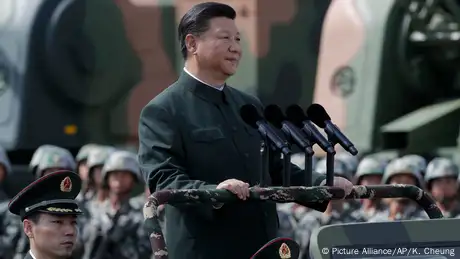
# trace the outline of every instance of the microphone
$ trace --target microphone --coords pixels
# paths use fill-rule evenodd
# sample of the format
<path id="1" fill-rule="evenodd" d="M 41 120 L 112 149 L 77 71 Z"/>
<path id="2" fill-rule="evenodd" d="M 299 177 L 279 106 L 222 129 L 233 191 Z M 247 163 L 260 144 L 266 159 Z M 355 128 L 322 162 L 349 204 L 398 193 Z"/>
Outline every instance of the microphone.
<path id="1" fill-rule="evenodd" d="M 285 155 L 289 155 L 292 153 L 289 147 L 289 143 L 281 138 L 273 127 L 267 123 L 259 113 L 254 105 L 250 104 L 245 104 L 240 109 L 240 115 L 244 122 L 250 126 L 258 130 L 260 134 L 264 137 L 266 136 L 276 147 L 278 149 Z"/>
<path id="2" fill-rule="evenodd" d="M 331 137 L 339 144 L 348 152 L 353 155 L 358 154 L 358 151 L 351 142 L 340 130 L 336 125 L 331 122 L 331 119 L 324 108 L 324 107 L 319 104 L 312 104 L 307 110 L 307 114 L 310 119 L 317 125 L 321 128 L 323 128 L 327 134 Z"/>
<path id="3" fill-rule="evenodd" d="M 291 122 L 298 127 L 302 128 L 309 138 L 319 146 L 327 153 L 335 154 L 334 148 L 330 142 L 325 138 L 313 124 L 305 114 L 301 107 L 297 105 L 290 105 L 286 111 L 287 119 Z"/>
<path id="4" fill-rule="evenodd" d="M 308 139 L 297 127 L 287 120 L 279 106 L 273 104 L 267 106 L 264 111 L 264 116 L 267 121 L 277 128 L 282 130 L 285 135 L 289 137 L 304 151 L 310 156 L 314 154 L 314 152 Z"/>

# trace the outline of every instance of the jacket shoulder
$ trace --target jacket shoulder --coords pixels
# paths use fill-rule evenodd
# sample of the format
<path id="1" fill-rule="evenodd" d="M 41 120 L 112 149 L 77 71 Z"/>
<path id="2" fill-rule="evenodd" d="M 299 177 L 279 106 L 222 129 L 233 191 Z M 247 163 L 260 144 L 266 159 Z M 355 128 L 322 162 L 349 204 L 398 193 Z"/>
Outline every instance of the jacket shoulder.
<path id="1" fill-rule="evenodd" d="M 261 108 L 264 106 L 263 105 L 259 98 L 250 94 L 244 92 L 240 90 L 229 86 L 229 88 L 232 94 L 237 100 L 238 101 L 244 104 L 252 104 L 259 108 Z"/>
<path id="2" fill-rule="evenodd" d="M 143 111 L 150 108 L 158 108 L 172 113 L 176 109 L 178 104 L 182 103 L 180 99 L 183 99 L 183 86 L 176 81 L 150 100 L 147 104 L 143 109 Z"/>

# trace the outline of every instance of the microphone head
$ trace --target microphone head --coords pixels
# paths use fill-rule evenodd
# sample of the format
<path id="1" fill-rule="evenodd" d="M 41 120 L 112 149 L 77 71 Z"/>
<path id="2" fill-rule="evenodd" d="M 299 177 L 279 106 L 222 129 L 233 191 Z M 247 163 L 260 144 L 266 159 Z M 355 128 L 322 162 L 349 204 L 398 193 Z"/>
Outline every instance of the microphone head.
<path id="1" fill-rule="evenodd" d="M 257 126 L 256 122 L 263 119 L 262 117 L 257 110 L 256 106 L 252 104 L 244 104 L 240 109 L 240 115 L 244 122 L 254 128 L 257 128 Z"/>
<path id="2" fill-rule="evenodd" d="M 290 105 L 286 110 L 286 116 L 288 121 L 299 127 L 303 126 L 302 125 L 302 122 L 306 120 L 307 118 L 302 109 L 299 105 L 293 104 L 295 105 Z"/>
<path id="3" fill-rule="evenodd" d="M 286 120 L 284 115 L 281 109 L 278 105 L 272 104 L 265 107 L 264 114 L 265 119 L 276 127 L 278 128 L 282 128 L 282 121 Z"/>
<path id="4" fill-rule="evenodd" d="M 311 121 L 321 128 L 325 128 L 326 126 L 325 121 L 331 120 L 330 116 L 329 116 L 324 108 L 324 107 L 319 104 L 312 104 L 307 110 L 307 115 Z"/>

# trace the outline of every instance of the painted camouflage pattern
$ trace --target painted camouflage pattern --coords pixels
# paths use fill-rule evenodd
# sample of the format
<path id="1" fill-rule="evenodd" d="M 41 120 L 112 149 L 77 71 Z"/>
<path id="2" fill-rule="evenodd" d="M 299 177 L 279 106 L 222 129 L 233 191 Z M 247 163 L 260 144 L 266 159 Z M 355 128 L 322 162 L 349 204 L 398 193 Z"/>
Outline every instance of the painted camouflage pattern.
<path id="1" fill-rule="evenodd" d="M 392 185 L 355 186 L 350 194 L 346 197 L 344 190 L 340 188 L 323 186 L 319 187 L 272 187 L 266 188 L 254 187 L 250 188 L 250 195 L 249 200 L 270 201 L 280 203 L 296 202 L 301 204 L 307 202 L 316 202 L 343 199 L 359 199 L 390 198 L 405 197 L 414 200 L 418 205 L 424 209 L 430 218 L 443 218 L 442 213 L 431 196 L 421 189 L 415 186 L 398 184 L 399 185 Z M 168 259 L 168 252 L 158 218 L 157 210 L 159 205 L 164 204 L 223 203 L 239 201 L 237 197 L 226 190 L 202 190 L 190 189 L 188 190 L 165 190 L 156 192 L 149 196 L 144 208 L 145 227 L 148 231 L 153 252 L 155 259 Z"/>
<path id="2" fill-rule="evenodd" d="M 365 255 L 361 253 L 357 255 L 346 255 L 338 256 L 338 258 L 373 258 L 377 257 L 384 258 L 399 258 L 411 256 L 418 258 L 454 258 L 458 257 L 458 245 L 454 251 L 456 256 L 448 255 L 439 255 L 431 254 L 425 257 L 422 249 L 426 247 L 430 248 L 437 247 L 432 243 L 450 242 L 454 247 L 458 242 L 458 232 L 452 230 L 452 226 L 456 226 L 460 223 L 460 219 L 428 219 L 424 220 L 403 221 L 367 223 L 354 223 L 339 225 L 332 225 L 322 227 L 313 232 L 310 241 L 310 252 L 311 258 L 320 259 L 331 259 L 331 251 L 333 247 L 345 247 L 353 246 L 371 248 L 378 248 L 382 247 L 401 250 L 396 250 L 394 255 Z M 417 243 L 425 243 L 418 251 L 420 255 L 414 254 L 410 248 L 416 247 Z M 326 254 L 323 249 L 327 249 L 328 253 Z M 402 250 L 407 247 L 406 251 Z"/>

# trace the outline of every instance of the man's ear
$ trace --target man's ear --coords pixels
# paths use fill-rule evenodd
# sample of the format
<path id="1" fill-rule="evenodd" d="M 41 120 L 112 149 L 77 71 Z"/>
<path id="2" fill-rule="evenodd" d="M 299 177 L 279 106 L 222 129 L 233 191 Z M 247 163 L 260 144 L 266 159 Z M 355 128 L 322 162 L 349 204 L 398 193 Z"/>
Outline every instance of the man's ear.
<path id="1" fill-rule="evenodd" d="M 197 50 L 197 40 L 195 36 L 191 34 L 187 34 L 185 38 L 185 44 L 188 52 L 195 54 Z"/>
<path id="2" fill-rule="evenodd" d="M 33 230 L 32 232 L 33 224 L 34 224 L 31 220 L 25 219 L 24 219 L 23 223 L 23 227 L 24 233 L 28 236 L 26 237 L 33 238 Z"/>

